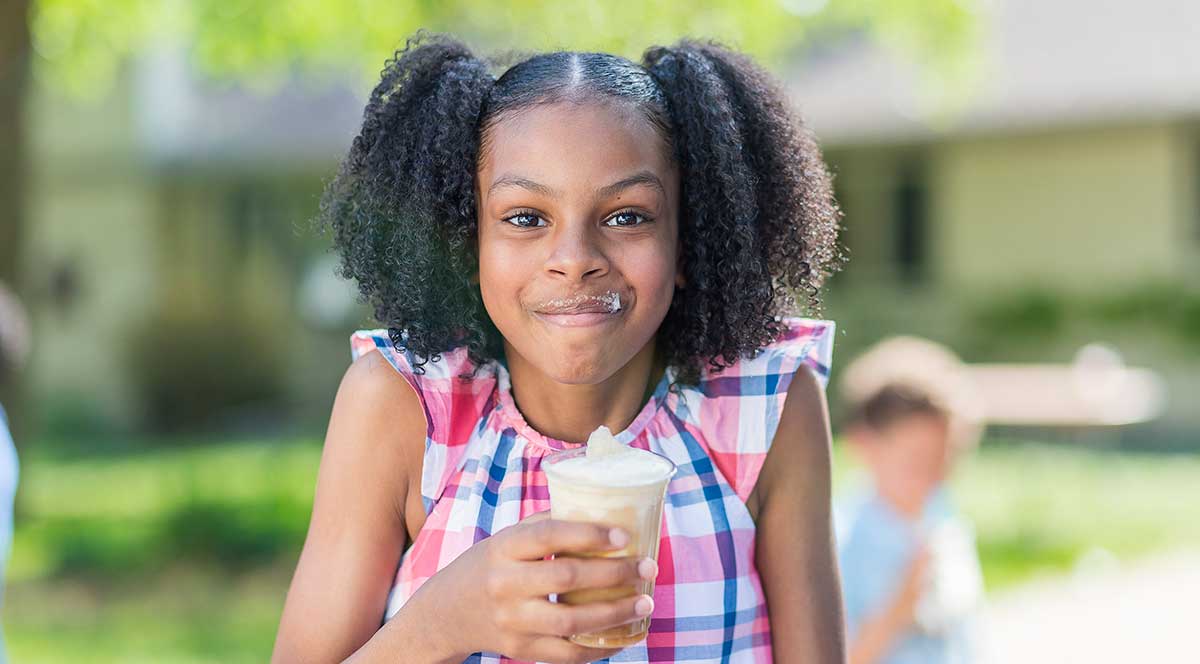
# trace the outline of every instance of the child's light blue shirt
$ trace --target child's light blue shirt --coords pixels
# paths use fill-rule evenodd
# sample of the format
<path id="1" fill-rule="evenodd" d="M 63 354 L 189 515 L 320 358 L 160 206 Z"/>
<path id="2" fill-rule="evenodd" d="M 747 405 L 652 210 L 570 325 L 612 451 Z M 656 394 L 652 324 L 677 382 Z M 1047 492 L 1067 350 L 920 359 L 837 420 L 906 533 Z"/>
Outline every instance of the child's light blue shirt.
<path id="1" fill-rule="evenodd" d="M 970 524 L 956 514 L 945 487 L 940 487 L 929 496 L 919 523 L 909 523 L 871 488 L 856 492 L 838 501 L 834 511 L 847 623 L 847 638 L 852 641 L 864 620 L 882 610 L 898 591 L 922 533 L 929 542 L 933 556 L 930 566 L 931 583 L 918 606 L 918 621 L 924 623 L 925 628 L 913 627 L 899 637 L 879 664 L 963 664 L 977 660 L 976 616 L 982 597 L 982 577 Z"/>

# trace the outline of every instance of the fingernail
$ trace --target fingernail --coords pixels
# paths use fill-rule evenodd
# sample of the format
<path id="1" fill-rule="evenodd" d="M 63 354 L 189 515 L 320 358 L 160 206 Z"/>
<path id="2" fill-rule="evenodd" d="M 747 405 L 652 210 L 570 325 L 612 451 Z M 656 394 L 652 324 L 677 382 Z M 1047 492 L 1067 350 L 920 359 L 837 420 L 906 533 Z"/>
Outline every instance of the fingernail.
<path id="1" fill-rule="evenodd" d="M 638 600 L 635 605 L 635 611 L 638 616 L 646 616 L 653 612 L 654 604 L 653 600 L 650 596 L 643 595 Z"/>
<path id="2" fill-rule="evenodd" d="M 637 569 L 639 576 L 645 580 L 653 580 L 657 577 L 658 571 L 658 567 L 656 561 L 650 558 L 645 558 L 639 562 Z"/>
<path id="3" fill-rule="evenodd" d="M 627 545 L 629 541 L 629 537 L 623 530 L 616 528 L 610 529 L 610 542 L 615 547 L 623 547 Z"/>

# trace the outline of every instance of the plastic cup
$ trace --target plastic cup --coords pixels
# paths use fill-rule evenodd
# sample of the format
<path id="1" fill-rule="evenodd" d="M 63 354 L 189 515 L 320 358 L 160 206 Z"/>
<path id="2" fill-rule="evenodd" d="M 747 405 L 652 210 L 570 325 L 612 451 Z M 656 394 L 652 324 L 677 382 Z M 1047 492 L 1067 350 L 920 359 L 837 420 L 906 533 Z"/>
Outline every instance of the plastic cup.
<path id="1" fill-rule="evenodd" d="M 661 467 L 662 472 L 651 481 L 631 484 L 622 477 L 604 477 L 597 473 L 582 480 L 576 472 L 566 477 L 560 467 L 563 462 L 585 456 L 587 448 L 583 447 L 555 453 L 545 458 L 542 465 L 547 478 L 551 504 L 551 519 L 594 523 L 621 528 L 629 534 L 630 540 L 624 549 L 580 554 L 561 554 L 565 557 L 586 558 L 651 558 L 657 561 L 663 506 L 668 483 L 676 471 L 675 464 L 663 456 L 642 450 L 637 451 L 654 458 L 637 456 Z M 636 621 L 598 632 L 572 635 L 568 639 L 579 645 L 600 648 L 617 648 L 632 645 L 645 638 L 652 618 L 647 616 Z M 573 605 L 612 600 L 642 594 L 653 595 L 654 584 L 653 580 L 606 588 L 577 590 L 557 595 L 557 602 Z"/>

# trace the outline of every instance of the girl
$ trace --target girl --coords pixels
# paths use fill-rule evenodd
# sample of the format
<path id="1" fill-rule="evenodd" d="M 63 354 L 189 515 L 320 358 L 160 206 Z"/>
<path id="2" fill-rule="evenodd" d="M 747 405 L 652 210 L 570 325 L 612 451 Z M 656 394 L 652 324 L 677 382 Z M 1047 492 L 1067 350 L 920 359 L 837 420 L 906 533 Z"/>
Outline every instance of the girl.
<path id="1" fill-rule="evenodd" d="M 488 66 L 451 38 L 418 36 L 388 62 L 364 112 L 363 127 L 322 201 L 320 218 L 332 230 L 344 276 L 354 278 L 386 328 L 352 335 L 353 361 L 337 393 L 319 473 L 311 525 L 283 613 L 274 653 L 275 662 L 586 662 L 611 657 L 626 662 L 842 662 L 841 602 L 830 527 L 830 437 L 823 391 L 830 364 L 833 324 L 785 317 L 797 289 L 816 307 L 820 283 L 835 267 L 838 220 L 829 177 L 814 141 L 790 112 L 778 86 L 747 57 L 705 42 L 649 49 L 640 65 L 608 54 L 559 52 L 532 56 L 493 79 Z M 553 451 L 579 445 L 604 424 L 624 443 L 667 456 L 680 468 L 669 487 L 657 564 L 651 560 L 555 558 L 552 554 L 620 549 L 629 535 L 600 526 L 550 520 L 542 459 Z M 564 637 L 629 622 L 649 614 L 653 621 L 646 641 L 618 652 L 577 646 Z M 655 594 L 572 607 L 549 601 L 550 594 L 657 578 Z"/>

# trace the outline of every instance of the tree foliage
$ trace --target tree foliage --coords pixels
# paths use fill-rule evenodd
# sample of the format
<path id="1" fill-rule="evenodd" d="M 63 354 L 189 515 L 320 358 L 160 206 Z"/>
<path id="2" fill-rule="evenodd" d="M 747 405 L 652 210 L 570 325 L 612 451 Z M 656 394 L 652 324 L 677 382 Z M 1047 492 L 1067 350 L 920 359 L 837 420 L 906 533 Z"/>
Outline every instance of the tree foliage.
<path id="1" fill-rule="evenodd" d="M 125 62 L 163 46 L 184 47 L 195 68 L 210 77 L 268 89 L 298 69 L 308 77 L 359 75 L 366 85 L 376 80 L 384 59 L 418 28 L 452 32 L 487 52 L 499 49 L 521 52 L 554 48 L 608 51 L 632 57 L 651 44 L 670 43 L 684 35 L 716 38 L 776 65 L 814 33 L 860 33 L 877 40 L 900 44 L 932 64 L 953 62 L 953 55 L 969 44 L 977 12 L 971 0 L 643 0 L 637 3 L 562 0 L 552 3 L 525 0 L 34 0 L 31 22 L 36 77 L 44 85 L 86 98 L 106 94 Z"/>

